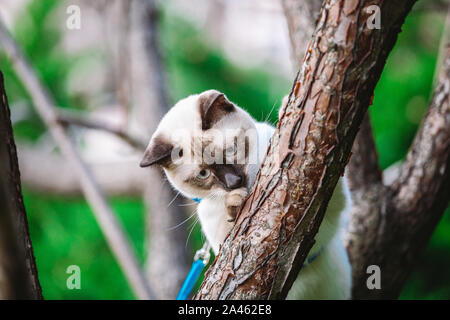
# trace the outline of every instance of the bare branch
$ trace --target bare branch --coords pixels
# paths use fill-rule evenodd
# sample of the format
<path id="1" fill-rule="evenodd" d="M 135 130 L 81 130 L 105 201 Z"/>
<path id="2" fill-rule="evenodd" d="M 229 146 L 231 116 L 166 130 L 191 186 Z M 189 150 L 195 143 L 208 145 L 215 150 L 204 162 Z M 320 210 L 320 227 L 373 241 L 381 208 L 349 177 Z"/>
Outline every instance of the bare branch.
<path id="1" fill-rule="evenodd" d="M 18 145 L 18 150 L 22 181 L 24 185 L 33 190 L 50 194 L 70 196 L 82 196 L 83 194 L 78 175 L 71 167 L 67 165 L 67 161 L 59 154 L 51 153 L 38 147 L 23 145 Z M 114 162 L 88 163 L 90 169 L 95 180 L 106 194 L 112 196 L 141 196 L 144 189 L 145 178 L 142 174 L 142 169 L 136 166 L 136 161 L 132 160 L 126 160 L 118 162 Z M 36 164 L 39 164 L 39 170 L 36 170 Z"/>
<path id="2" fill-rule="evenodd" d="M 140 151 L 144 151 L 146 147 L 146 144 L 142 142 L 139 138 L 132 136 L 132 134 L 123 129 L 116 126 L 103 121 L 96 120 L 83 116 L 66 113 L 58 115 L 58 120 L 61 124 L 66 125 L 74 125 L 81 126 L 86 128 L 105 131 L 115 135 L 123 140 L 129 144 L 133 147 Z"/>
<path id="3" fill-rule="evenodd" d="M 145 276 L 142 272 L 135 255 L 123 230 L 101 191 L 93 178 L 91 173 L 82 160 L 70 138 L 67 136 L 63 126 L 58 121 L 59 117 L 53 100 L 48 91 L 43 87 L 18 46 L 10 36 L 4 24 L 0 22 L 0 45 L 11 61 L 14 69 L 32 98 L 35 107 L 52 134 L 61 151 L 71 165 L 73 170 L 77 173 L 84 194 L 87 199 L 112 251 L 117 259 L 136 296 L 142 299 L 152 299 L 154 296 L 149 287 Z"/>
<path id="4" fill-rule="evenodd" d="M 312 245 L 332 192 L 345 166 L 359 126 L 370 103 L 370 98 L 405 18 L 415 1 L 410 0 L 392 1 L 371 1 L 381 8 L 383 26 L 382 30 L 370 29 L 365 26 L 368 16 L 363 1 L 347 1 L 343 2 L 326 0 L 322 7 L 313 39 L 308 46 L 305 61 L 294 83 L 286 110 L 281 118 L 252 193 L 237 218 L 236 224 L 225 241 L 216 260 L 209 270 L 196 298 L 201 299 L 275 299 L 285 297 L 297 275 Z"/>

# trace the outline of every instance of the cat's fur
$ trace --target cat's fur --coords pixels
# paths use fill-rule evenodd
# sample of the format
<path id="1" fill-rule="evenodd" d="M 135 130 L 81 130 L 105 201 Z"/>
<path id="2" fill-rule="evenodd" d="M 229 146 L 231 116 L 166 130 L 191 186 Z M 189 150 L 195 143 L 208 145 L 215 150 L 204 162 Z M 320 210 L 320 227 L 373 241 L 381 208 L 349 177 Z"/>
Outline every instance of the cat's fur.
<path id="1" fill-rule="evenodd" d="M 235 216 L 247 195 L 267 150 L 274 128 L 266 123 L 258 123 L 245 111 L 228 100 L 223 93 L 213 90 L 209 90 L 197 95 L 193 95 L 181 100 L 165 115 L 151 139 L 141 163 L 143 167 L 155 164 L 162 166 L 171 184 L 186 197 L 202 199 L 196 210 L 204 233 L 216 254 L 233 225 Z M 348 204 L 349 196 L 342 178 L 336 188 L 312 248 L 308 257 L 317 256 L 311 263 L 303 267 L 288 296 L 292 299 L 350 299 L 351 277 L 350 264 L 340 236 L 340 221 L 341 213 Z M 208 152 L 206 158 L 204 151 L 209 146 L 214 146 L 213 152 Z"/>

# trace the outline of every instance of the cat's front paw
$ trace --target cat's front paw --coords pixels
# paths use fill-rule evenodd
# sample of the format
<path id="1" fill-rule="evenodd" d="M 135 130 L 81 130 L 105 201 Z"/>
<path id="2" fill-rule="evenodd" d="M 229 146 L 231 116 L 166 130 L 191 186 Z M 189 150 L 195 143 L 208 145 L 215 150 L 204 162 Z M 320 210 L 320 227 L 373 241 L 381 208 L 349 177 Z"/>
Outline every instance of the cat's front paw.
<path id="1" fill-rule="evenodd" d="M 235 220 L 236 216 L 245 200 L 248 194 L 247 189 L 245 188 L 240 188 L 232 191 L 227 194 L 225 198 L 225 203 L 227 211 L 228 214 L 230 218 L 231 219 L 227 220 L 231 222 Z"/>

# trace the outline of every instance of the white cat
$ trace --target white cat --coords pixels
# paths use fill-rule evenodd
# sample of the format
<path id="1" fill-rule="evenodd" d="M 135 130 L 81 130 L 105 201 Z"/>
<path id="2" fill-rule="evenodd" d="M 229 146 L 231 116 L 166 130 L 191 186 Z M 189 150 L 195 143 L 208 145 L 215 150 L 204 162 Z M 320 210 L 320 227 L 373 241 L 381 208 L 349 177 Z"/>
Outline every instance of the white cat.
<path id="1" fill-rule="evenodd" d="M 260 165 L 263 160 L 275 129 L 268 124 L 256 122 L 248 113 L 228 100 L 223 93 L 213 90 L 209 90 L 197 95 L 193 95 L 181 100 L 165 115 L 151 139 L 141 163 L 142 167 L 158 164 L 162 166 L 170 183 L 185 196 L 192 199 L 201 199 L 197 212 L 202 229 L 215 254 L 219 251 L 221 245 L 234 223 L 234 218 L 244 200 L 255 178 Z M 335 190 L 316 238 L 316 242 L 311 250 L 299 275 L 289 293 L 288 298 L 295 299 L 349 299 L 351 287 L 351 272 L 349 260 L 340 235 L 341 225 L 340 220 L 341 214 L 348 205 L 349 194 L 341 178 Z"/>

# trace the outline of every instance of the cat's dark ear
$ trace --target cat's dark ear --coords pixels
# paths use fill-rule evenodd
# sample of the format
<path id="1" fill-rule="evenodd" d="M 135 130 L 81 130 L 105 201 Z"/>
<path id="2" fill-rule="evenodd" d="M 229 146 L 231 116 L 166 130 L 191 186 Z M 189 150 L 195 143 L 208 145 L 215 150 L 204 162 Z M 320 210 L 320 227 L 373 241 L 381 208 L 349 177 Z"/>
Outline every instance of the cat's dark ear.
<path id="1" fill-rule="evenodd" d="M 234 111 L 235 111 L 235 106 L 226 98 L 224 94 L 215 90 L 210 90 L 201 94 L 199 98 L 199 107 L 201 116 L 202 124 L 202 130 L 207 130 L 209 129 L 226 115 Z"/>
<path id="2" fill-rule="evenodd" d="M 140 167 L 147 167 L 152 165 L 157 164 L 164 166 L 170 165 L 171 159 L 171 154 L 173 149 L 173 145 L 165 140 L 158 137 L 154 137 L 151 141 L 144 153 L 143 159 L 140 163 Z"/>

